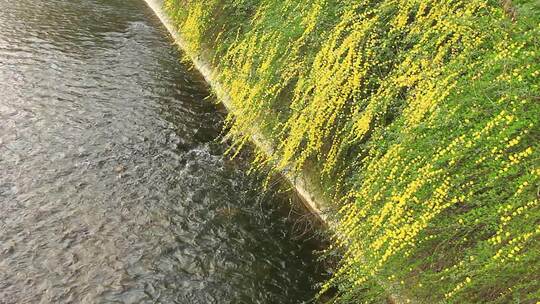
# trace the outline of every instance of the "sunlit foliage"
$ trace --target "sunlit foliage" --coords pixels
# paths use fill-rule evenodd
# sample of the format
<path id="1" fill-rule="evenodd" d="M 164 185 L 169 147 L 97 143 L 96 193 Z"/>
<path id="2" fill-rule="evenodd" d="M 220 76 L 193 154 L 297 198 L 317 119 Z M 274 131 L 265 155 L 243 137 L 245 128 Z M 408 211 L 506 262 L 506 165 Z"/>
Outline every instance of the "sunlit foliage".
<path id="1" fill-rule="evenodd" d="M 232 106 L 228 127 L 241 147 L 254 132 L 262 132 L 273 144 L 275 154 L 268 158 L 262 151 L 257 159 L 277 170 L 322 172 L 318 179 L 330 198 L 336 219 L 333 249 L 343 254 L 341 264 L 323 290 L 335 286 L 339 288 L 338 302 L 375 301 L 386 294 L 368 291 L 381 288 L 390 294 L 402 294 L 404 298 L 429 303 L 506 303 L 540 298 L 540 114 L 540 3 L 532 0 L 512 1 L 350 0 L 209 0 L 166 0 L 166 8 L 190 44 L 190 52 L 209 56 L 216 67 L 217 77 L 230 94 Z"/>

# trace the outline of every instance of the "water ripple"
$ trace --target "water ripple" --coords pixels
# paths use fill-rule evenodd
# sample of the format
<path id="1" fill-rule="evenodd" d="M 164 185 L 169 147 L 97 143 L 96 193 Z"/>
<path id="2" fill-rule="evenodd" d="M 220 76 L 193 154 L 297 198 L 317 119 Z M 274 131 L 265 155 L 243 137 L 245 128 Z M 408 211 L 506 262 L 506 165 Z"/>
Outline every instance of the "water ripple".
<path id="1" fill-rule="evenodd" d="M 179 54 L 171 45 L 164 30 L 142 1 L 86 0 L 0 0 L 0 207 L 0 303 L 299 303 L 314 295 L 313 285 L 319 278 L 317 267 L 307 242 L 291 240 L 290 228 L 276 207 L 280 199 L 258 194 L 254 179 L 244 174 L 244 166 L 221 157 L 224 147 L 216 141 L 223 121 L 216 109 L 203 100 L 208 94 L 202 79 L 178 63 Z"/>

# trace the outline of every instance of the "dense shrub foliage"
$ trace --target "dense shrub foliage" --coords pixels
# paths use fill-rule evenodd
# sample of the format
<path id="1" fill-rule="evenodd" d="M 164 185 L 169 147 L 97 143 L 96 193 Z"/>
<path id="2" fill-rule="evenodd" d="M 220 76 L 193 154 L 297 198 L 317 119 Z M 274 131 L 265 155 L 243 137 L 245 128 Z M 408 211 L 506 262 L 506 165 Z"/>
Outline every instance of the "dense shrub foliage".
<path id="1" fill-rule="evenodd" d="M 258 160 L 275 169 L 301 172 L 307 167 L 321 175 L 316 177 L 332 202 L 336 224 L 333 249 L 341 253 L 342 260 L 334 276 L 323 288 L 338 287 L 337 302 L 375 302 L 389 294 L 399 294 L 402 299 L 430 303 L 531 303 L 540 298 L 540 2 L 532 0 L 511 1 L 461 0 L 436 1 L 430 0 L 166 0 L 165 6 L 189 44 L 189 53 L 208 57 L 216 68 L 216 76 L 230 94 L 233 109 L 229 118 L 230 131 L 240 147 L 255 132 L 262 132 L 273 144 L 275 152 L 271 157 L 259 156 Z"/>

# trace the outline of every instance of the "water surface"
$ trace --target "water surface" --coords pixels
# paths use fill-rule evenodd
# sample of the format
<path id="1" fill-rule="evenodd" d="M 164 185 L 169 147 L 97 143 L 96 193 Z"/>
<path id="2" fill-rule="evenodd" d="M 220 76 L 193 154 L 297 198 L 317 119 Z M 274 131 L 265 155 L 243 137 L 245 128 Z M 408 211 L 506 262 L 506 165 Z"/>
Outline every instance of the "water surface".
<path id="1" fill-rule="evenodd" d="M 200 77 L 179 62 L 180 55 L 156 18 L 141 0 L 0 0 L 0 303 L 300 303 L 314 296 L 313 284 L 318 280 L 318 270 L 310 247 L 306 241 L 293 239 L 290 224 L 275 207 L 283 203 L 275 195 L 259 193 L 256 181 L 245 174 L 245 164 L 229 161 L 221 155 L 226 148 L 218 139 L 223 117 L 206 98 L 209 92 Z"/>

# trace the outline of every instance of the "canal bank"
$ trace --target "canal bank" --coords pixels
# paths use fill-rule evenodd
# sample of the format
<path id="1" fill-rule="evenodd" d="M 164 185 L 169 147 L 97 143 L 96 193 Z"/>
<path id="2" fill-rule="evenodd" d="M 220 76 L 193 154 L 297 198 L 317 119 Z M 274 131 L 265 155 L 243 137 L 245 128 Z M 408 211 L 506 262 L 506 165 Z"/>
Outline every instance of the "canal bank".
<path id="1" fill-rule="evenodd" d="M 211 63 L 210 50 L 200 49 L 193 50 L 174 24 L 164 9 L 164 0 L 144 0 L 153 11 L 167 29 L 175 42 L 185 54 L 194 67 L 211 87 L 216 96 L 217 100 L 222 103 L 229 112 L 234 111 L 230 97 L 217 78 L 218 72 Z M 290 184 L 300 199 L 300 201 L 306 209 L 311 215 L 310 220 L 318 222 L 315 226 L 321 224 L 332 232 L 335 223 L 329 216 L 329 208 L 331 205 L 328 198 L 324 196 L 323 191 L 317 183 L 317 179 L 305 170 L 293 174 L 286 168 L 279 171 L 278 174 L 285 179 L 288 184 Z M 385 289 L 383 299 L 392 304 L 411 303 L 417 303 L 419 302 L 401 293 L 399 283 L 384 279 L 376 279 L 376 283 Z M 249 137 L 255 148 L 263 152 L 269 158 L 273 158 L 274 149 L 272 145 L 258 129 L 256 124 L 249 131 Z"/>
<path id="2" fill-rule="evenodd" d="M 535 50 L 539 35 L 537 7 L 530 1 L 515 3 L 508 1 L 403 2 L 383 1 L 360 3 L 356 1 L 269 1 L 247 0 L 234 1 L 166 0 L 165 8 L 185 50 L 207 74 L 207 78 L 226 93 L 215 92 L 228 106 L 231 133 L 240 147 L 247 141 L 254 141 L 259 148 L 258 162 L 295 176 L 313 177 L 315 188 L 323 188 L 333 200 L 315 199 L 310 205 L 325 201 L 332 219 L 336 247 L 345 253 L 335 276 L 323 289 L 333 286 L 340 288 L 342 303 L 376 300 L 385 294 L 410 294 L 403 301 L 418 298 L 427 303 L 507 302 L 511 299 L 534 299 L 538 289 L 527 282 L 533 278 L 537 248 L 535 219 L 539 217 L 537 193 L 540 171 L 536 170 L 539 107 L 537 103 L 539 67 Z M 304 174 L 309 167 L 317 174 Z"/>
<path id="3" fill-rule="evenodd" d="M 232 104 L 230 101 L 230 97 L 216 77 L 217 73 L 211 63 L 208 50 L 200 50 L 197 52 L 190 51 L 188 43 L 183 37 L 165 11 L 163 7 L 164 3 L 162 0 L 145 0 L 147 4 L 155 13 L 169 32 L 177 44 L 184 52 L 196 69 L 204 78 L 211 87 L 217 98 L 230 112 L 232 109 Z M 292 185 L 307 209 L 315 216 L 327 225 L 331 224 L 328 219 L 325 209 L 330 206 L 325 200 L 320 189 L 305 175 L 291 174 L 286 170 L 282 170 L 280 174 Z M 268 156 L 272 156 L 273 150 L 271 143 L 257 130 L 257 126 L 254 126 L 249 135 L 254 145 Z"/>

